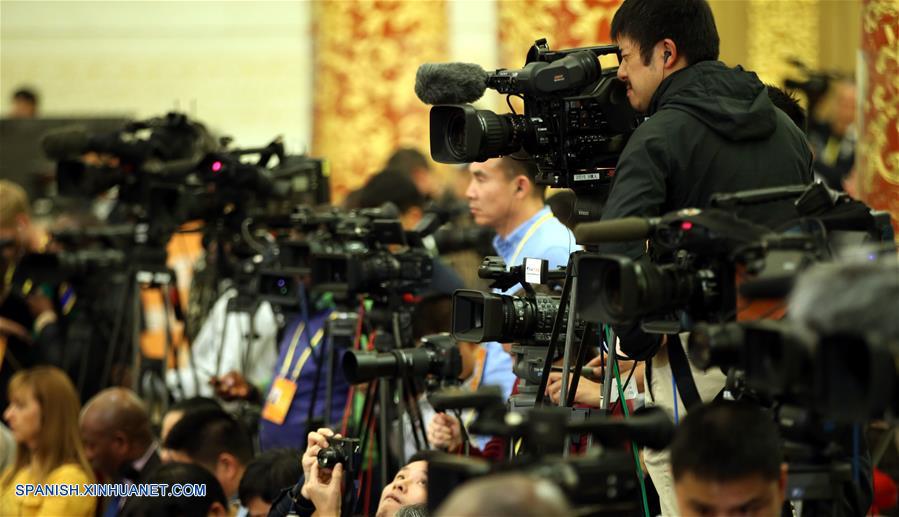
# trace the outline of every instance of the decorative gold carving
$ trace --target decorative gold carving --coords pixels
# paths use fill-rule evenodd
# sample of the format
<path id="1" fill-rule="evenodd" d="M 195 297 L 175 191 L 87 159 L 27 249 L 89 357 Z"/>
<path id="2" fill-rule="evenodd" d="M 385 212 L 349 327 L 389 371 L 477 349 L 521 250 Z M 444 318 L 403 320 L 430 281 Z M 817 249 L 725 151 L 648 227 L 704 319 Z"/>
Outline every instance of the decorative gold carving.
<path id="1" fill-rule="evenodd" d="M 818 66 L 819 10 L 819 0 L 749 0 L 747 7 L 747 58 L 744 64 L 748 70 L 756 72 L 764 83 L 781 84 L 791 69 L 787 59 L 796 57 L 813 69 Z M 728 37 L 722 33 L 721 38 Z"/>
<path id="2" fill-rule="evenodd" d="M 507 68 L 519 68 L 523 66 L 526 53 L 537 38 L 546 37 L 551 49 L 558 49 L 610 43 L 609 35 L 612 18 L 622 0 L 499 0 L 498 5 L 498 13 L 501 54 L 501 63 Z"/>
<path id="3" fill-rule="evenodd" d="M 892 215 L 895 227 L 899 230 L 899 4 L 893 0 L 864 0 L 862 16 L 862 64 L 863 80 L 861 85 L 862 115 L 856 169 L 856 187 L 860 196 L 873 207 L 889 211 Z"/>
<path id="4" fill-rule="evenodd" d="M 339 1 L 317 1 L 314 5 L 315 35 L 315 65 L 313 153 L 330 159 L 332 191 L 337 199 L 363 184 L 368 175 L 376 171 L 397 145 L 414 145 L 422 149 L 429 149 L 428 108 L 417 99 L 413 90 L 415 73 L 420 63 L 446 61 L 447 33 L 446 6 L 444 0 L 406 1 L 343 0 Z"/>

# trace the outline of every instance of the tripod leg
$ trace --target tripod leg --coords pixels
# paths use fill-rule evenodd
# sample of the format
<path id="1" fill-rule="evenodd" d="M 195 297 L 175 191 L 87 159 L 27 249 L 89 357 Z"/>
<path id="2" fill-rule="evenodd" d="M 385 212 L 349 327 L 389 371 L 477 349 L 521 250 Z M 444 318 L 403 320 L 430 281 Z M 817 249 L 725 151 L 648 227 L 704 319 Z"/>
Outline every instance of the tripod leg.
<path id="1" fill-rule="evenodd" d="M 142 309 L 141 300 L 141 289 L 136 274 L 132 281 L 132 290 L 133 294 L 132 299 L 131 341 L 132 347 L 132 388 L 136 393 L 141 394 L 142 390 L 141 372 L 142 364 L 141 331 L 141 313 Z"/>
<path id="2" fill-rule="evenodd" d="M 613 363 L 617 361 L 617 354 L 616 337 L 614 331 L 610 331 L 610 341 L 607 345 L 608 349 L 608 356 L 606 362 L 604 384 L 602 390 L 602 398 L 600 402 L 600 406 L 603 411 L 607 411 L 609 408 L 611 398 Z M 624 399 L 620 403 L 625 404 Z"/>
<path id="3" fill-rule="evenodd" d="M 162 385 L 166 393 L 166 405 L 171 394 L 165 381 L 166 373 L 168 369 L 169 353 L 174 352 L 176 361 L 175 368 L 176 377 L 179 390 L 184 394 L 184 383 L 182 382 L 181 373 L 177 363 L 177 354 L 174 350 L 174 342 L 170 318 L 171 314 L 171 301 L 169 297 L 171 284 L 167 281 L 158 285 L 158 289 L 162 292 L 164 316 L 164 342 L 162 372 Z"/>
<path id="4" fill-rule="evenodd" d="M 565 348 L 563 354 L 563 363 L 561 391 L 559 402 L 559 406 L 566 406 L 568 399 L 569 379 L 569 375 L 571 363 L 571 354 L 573 346 L 574 330 L 576 318 L 576 298 L 578 277 L 572 274 L 572 287 L 570 291 L 570 299 L 568 305 L 568 323 L 566 326 L 566 331 Z"/>

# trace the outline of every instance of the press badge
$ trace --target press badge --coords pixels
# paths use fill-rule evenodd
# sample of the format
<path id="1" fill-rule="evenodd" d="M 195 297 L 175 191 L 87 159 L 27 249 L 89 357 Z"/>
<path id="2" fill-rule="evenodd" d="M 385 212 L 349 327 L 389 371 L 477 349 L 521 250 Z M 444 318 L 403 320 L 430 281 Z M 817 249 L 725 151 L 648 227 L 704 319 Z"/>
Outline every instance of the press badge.
<path id="1" fill-rule="evenodd" d="M 261 416 L 266 420 L 279 425 L 283 424 L 290 408 L 297 389 L 297 383 L 283 377 L 277 377 L 273 383 L 266 400 Z"/>

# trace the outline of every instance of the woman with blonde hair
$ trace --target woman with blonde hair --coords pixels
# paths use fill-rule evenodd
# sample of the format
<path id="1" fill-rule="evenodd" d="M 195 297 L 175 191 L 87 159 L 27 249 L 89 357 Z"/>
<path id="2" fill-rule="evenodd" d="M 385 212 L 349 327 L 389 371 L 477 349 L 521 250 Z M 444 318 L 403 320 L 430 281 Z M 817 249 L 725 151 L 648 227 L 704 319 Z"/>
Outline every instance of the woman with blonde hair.
<path id="1" fill-rule="evenodd" d="M 16 462 L 0 475 L 0 511 L 3 515 L 28 516 L 51 516 L 90 517 L 94 515 L 97 502 L 95 497 L 81 497 L 77 495 L 16 495 L 16 486 L 21 484 L 62 485 L 82 485 L 94 482 L 92 472 L 86 459 L 80 437 L 78 423 L 80 403 L 72 382 L 61 369 L 50 366 L 40 366 L 18 372 L 11 379 L 8 388 L 9 404 L 3 416 L 11 430 L 17 445 Z"/>

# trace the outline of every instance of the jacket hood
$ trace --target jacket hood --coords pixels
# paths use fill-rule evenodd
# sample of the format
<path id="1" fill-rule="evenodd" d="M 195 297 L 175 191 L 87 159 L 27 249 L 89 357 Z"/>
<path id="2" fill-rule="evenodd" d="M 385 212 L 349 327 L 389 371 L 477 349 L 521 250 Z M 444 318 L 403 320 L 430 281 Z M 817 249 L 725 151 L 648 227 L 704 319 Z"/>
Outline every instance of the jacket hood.
<path id="1" fill-rule="evenodd" d="M 649 115 L 661 109 L 677 109 L 688 113 L 705 123 L 709 128 L 731 141 L 754 140 L 769 137 L 776 129 L 776 114 L 774 106 L 768 96 L 766 87 L 753 72 L 748 72 L 739 67 L 729 68 L 719 61 L 703 61 L 678 71 L 665 79 L 656 91 L 650 103 Z"/>

